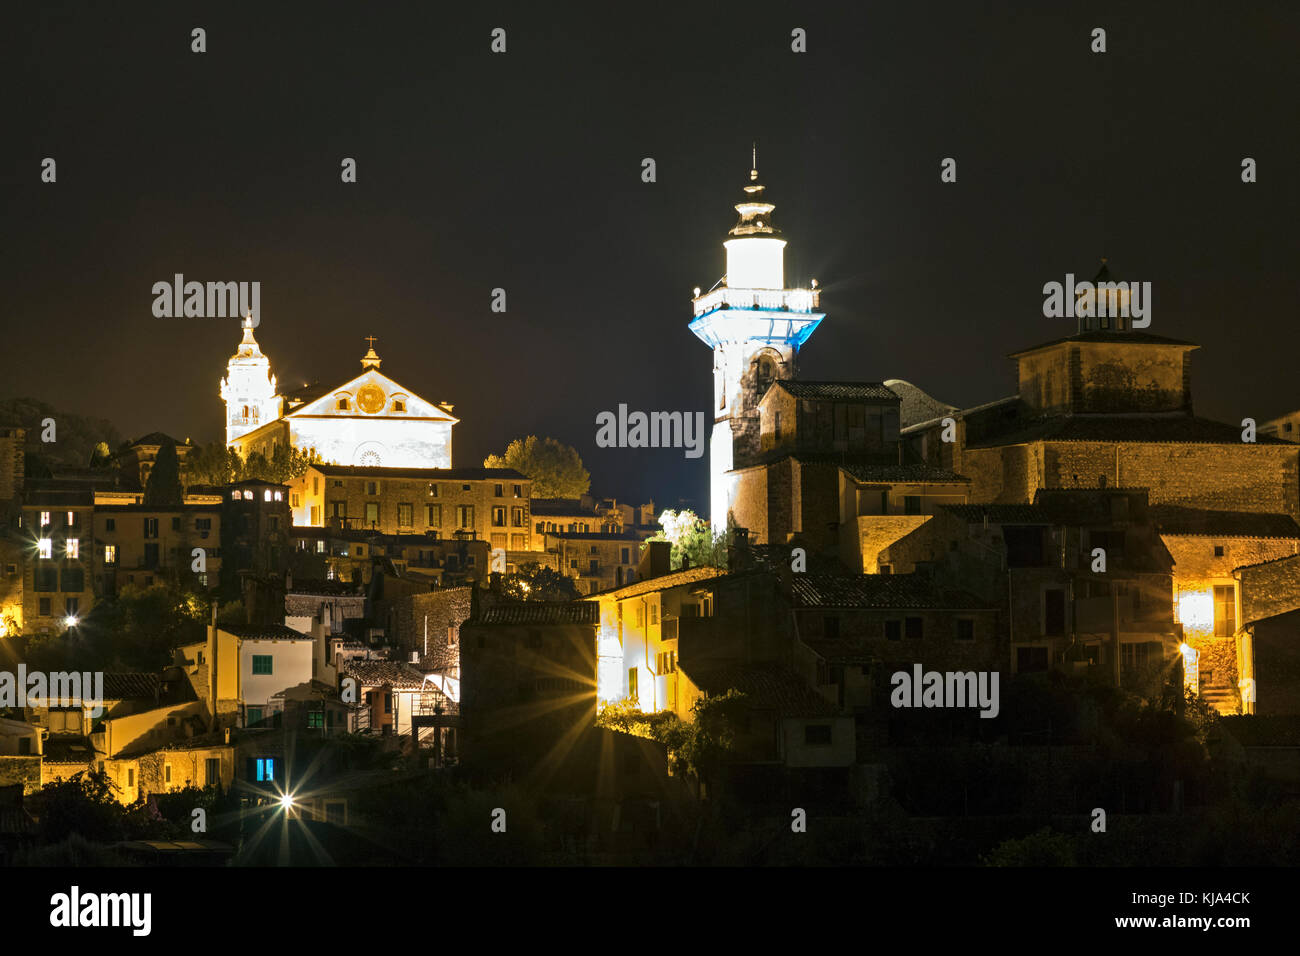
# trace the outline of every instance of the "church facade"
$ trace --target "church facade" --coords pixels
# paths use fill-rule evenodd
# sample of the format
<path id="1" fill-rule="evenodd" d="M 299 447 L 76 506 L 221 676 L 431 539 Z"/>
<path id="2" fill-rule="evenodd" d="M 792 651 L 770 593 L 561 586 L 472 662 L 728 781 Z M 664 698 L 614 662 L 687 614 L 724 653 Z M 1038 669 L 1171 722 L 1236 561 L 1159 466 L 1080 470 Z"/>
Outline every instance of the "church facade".
<path id="1" fill-rule="evenodd" d="M 279 447 L 313 450 L 327 463 L 370 468 L 450 468 L 452 464 L 452 428 L 459 420 L 452 415 L 452 406 L 428 401 L 379 370 L 381 362 L 371 343 L 359 375 L 336 386 L 309 385 L 292 392 L 278 393 L 268 358 L 261 351 L 249 320 L 244 320 L 243 339 L 220 384 L 220 394 L 226 406 L 226 444 L 245 458 L 256 451 L 270 458 Z"/>

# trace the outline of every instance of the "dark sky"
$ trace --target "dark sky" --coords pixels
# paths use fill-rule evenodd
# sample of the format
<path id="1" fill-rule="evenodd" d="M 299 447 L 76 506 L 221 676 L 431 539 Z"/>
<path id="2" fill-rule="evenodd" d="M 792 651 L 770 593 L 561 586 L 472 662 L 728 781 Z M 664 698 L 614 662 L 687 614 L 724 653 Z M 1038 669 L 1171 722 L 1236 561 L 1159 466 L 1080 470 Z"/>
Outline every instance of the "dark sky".
<path id="1" fill-rule="evenodd" d="M 206 441 L 222 435 L 217 383 L 239 338 L 236 319 L 155 319 L 150 286 L 179 272 L 193 279 L 262 282 L 261 342 L 282 384 L 350 379 L 372 333 L 386 372 L 427 398 L 456 404 L 455 464 L 475 465 L 519 434 L 552 435 L 576 446 L 593 474 L 593 491 L 629 499 L 707 501 L 707 457 L 688 462 L 678 450 L 598 450 L 593 440 L 599 410 L 709 410 L 710 353 L 688 330 L 692 286 L 711 286 L 724 269 L 722 246 L 757 138 L 760 173 L 787 239 L 787 285 L 821 281 L 826 319 L 803 352 L 807 379 L 909 380 L 948 402 L 973 405 L 1013 391 L 1012 349 L 1073 332 L 1073 321 L 1042 318 L 1042 283 L 1092 274 L 1104 253 L 1116 277 L 1154 283 L 1153 333 L 1193 340 L 1196 411 L 1232 421 L 1300 408 L 1294 365 L 1300 286 L 1296 264 L 1300 12 L 1295 4 L 1174 3 L 815 4 L 565 5 L 319 4 L 284 11 L 279 4 L 21 6 L 0 41 L 5 96 L 3 302 L 9 357 L 0 391 L 111 419 L 128 436 L 157 429 Z M 1108 29 L 1108 53 L 1089 53 L 1092 27 Z M 340 183 L 341 158 L 356 157 L 359 183 Z M 1240 183 L 1242 157 L 1258 160 L 1259 183 Z M 490 30 L 507 29 L 508 53 L 489 53 Z M 940 183 L 940 160 L 958 159 L 958 183 Z M 57 159 L 58 184 L 38 180 L 43 157 Z M 190 53 L 192 27 L 207 29 L 208 53 Z M 508 313 L 489 312 L 492 288 L 507 289 Z M 790 52 L 792 28 L 807 30 L 808 53 Z M 658 183 L 641 183 L 642 158 L 657 160 Z"/>

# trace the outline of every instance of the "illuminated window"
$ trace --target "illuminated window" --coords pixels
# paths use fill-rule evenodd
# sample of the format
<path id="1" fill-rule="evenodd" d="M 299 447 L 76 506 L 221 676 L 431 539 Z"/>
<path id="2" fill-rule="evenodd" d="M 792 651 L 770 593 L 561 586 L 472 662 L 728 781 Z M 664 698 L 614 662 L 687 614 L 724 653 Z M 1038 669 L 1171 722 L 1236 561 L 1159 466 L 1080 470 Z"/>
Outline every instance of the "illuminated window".
<path id="1" fill-rule="evenodd" d="M 264 782 L 274 781 L 275 777 L 274 770 L 275 761 L 274 758 L 266 757 L 264 758 L 256 758 L 255 767 L 255 777 L 257 781 Z M 259 721 L 260 719 L 260 707 L 259 710 Z"/>
<path id="2" fill-rule="evenodd" d="M 73 527 L 76 523 L 76 514 L 72 511 L 68 511 L 66 514 L 66 527 Z"/>
<path id="3" fill-rule="evenodd" d="M 244 500 L 252 501 L 254 496 L 252 490 L 245 490 L 243 493 Z"/>
<path id="4" fill-rule="evenodd" d="M 272 493 L 270 489 L 266 489 L 264 492 L 264 501 L 268 502 L 272 501 Z"/>
<path id="5" fill-rule="evenodd" d="M 317 553 L 325 553 L 326 549 L 326 543 L 323 539 L 316 542 L 316 549 Z"/>
<path id="6" fill-rule="evenodd" d="M 51 525 L 51 513 L 48 511 L 42 511 L 40 514 L 40 526 L 43 528 Z"/>
<path id="7" fill-rule="evenodd" d="M 1232 637 L 1236 631 L 1235 600 L 1235 585 L 1230 585 L 1214 587 L 1214 632 L 1216 637 Z"/>
<path id="8" fill-rule="evenodd" d="M 283 501 L 283 495 L 282 491 L 276 490 L 273 496 L 275 501 Z"/>
<path id="9" fill-rule="evenodd" d="M 38 542 L 38 556 L 43 559 L 48 559 L 52 558 L 52 539 L 48 538 L 41 538 Z"/>
<path id="10" fill-rule="evenodd" d="M 79 538 L 70 538 L 66 540 L 66 554 L 69 559 L 79 559 Z"/>
<path id="11" fill-rule="evenodd" d="M 231 500 L 237 501 L 240 500 L 240 492 L 237 490 L 231 492 Z"/>

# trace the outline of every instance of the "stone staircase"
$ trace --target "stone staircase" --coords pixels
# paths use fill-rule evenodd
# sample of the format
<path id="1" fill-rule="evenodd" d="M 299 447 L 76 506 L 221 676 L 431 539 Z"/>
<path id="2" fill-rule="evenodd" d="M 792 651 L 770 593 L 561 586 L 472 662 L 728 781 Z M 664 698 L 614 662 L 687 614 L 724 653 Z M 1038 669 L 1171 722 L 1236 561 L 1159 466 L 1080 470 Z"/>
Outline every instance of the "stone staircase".
<path id="1" fill-rule="evenodd" d="M 1236 715 L 1238 711 L 1238 698 L 1235 689 L 1228 684 L 1224 678 L 1212 671 L 1202 673 L 1200 684 L 1200 696 L 1222 715 Z"/>

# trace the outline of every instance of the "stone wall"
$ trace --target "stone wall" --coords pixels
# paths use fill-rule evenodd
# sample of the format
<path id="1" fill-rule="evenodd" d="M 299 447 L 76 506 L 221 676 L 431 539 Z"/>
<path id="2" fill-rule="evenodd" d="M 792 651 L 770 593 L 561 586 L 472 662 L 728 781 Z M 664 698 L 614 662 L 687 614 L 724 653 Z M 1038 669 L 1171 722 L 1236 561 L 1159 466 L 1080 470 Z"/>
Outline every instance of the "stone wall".
<path id="1" fill-rule="evenodd" d="M 421 653 L 421 661 L 437 662 L 459 646 L 460 625 L 470 616 L 472 587 L 459 587 L 413 594 L 401 597 L 394 602 L 394 633 L 390 638 L 400 653 L 400 660 L 409 661 L 411 652 L 415 651 Z M 428 657 L 425 656 L 425 626 L 426 616 L 428 624 Z"/>
<path id="2" fill-rule="evenodd" d="M 1294 611 L 1300 608 L 1300 556 L 1294 556 L 1254 567 L 1243 568 L 1240 574 L 1242 624 Z"/>
<path id="3" fill-rule="evenodd" d="M 42 783 L 41 760 L 40 756 L 13 756 L 5 755 L 0 757 L 0 786 L 19 784 L 23 786 L 25 794 L 29 794 L 39 789 Z"/>
<path id="4" fill-rule="evenodd" d="M 1079 442 L 1033 442 L 1028 444 L 963 449 L 961 473 L 971 478 L 971 502 L 1030 503 L 1037 488 L 1097 487 L 1103 477 L 1108 487 L 1150 488 L 1150 503 L 1216 510 L 1300 514 L 1300 473 L 1297 469 L 1297 445 Z"/>

